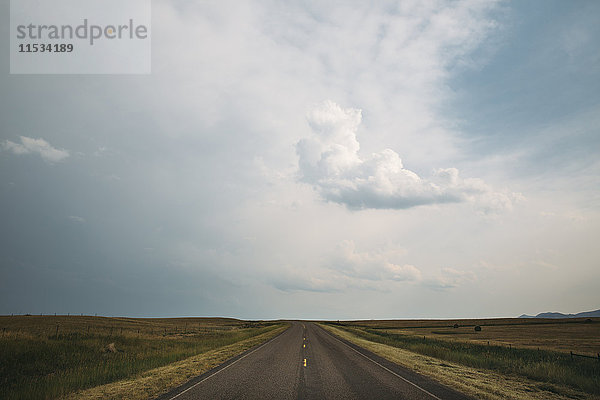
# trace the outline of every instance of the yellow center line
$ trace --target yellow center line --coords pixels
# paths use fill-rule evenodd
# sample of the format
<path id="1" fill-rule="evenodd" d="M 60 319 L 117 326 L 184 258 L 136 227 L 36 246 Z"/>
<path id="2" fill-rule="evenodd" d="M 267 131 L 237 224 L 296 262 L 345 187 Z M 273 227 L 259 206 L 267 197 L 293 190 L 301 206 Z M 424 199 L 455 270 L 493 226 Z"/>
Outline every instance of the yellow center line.
<path id="1" fill-rule="evenodd" d="M 307 347 L 305 346 L 307 345 L 303 344 L 303 348 Z"/>
<path id="2" fill-rule="evenodd" d="M 304 367 L 308 366 L 307 365 L 307 361 L 305 357 L 304 362 Z"/>

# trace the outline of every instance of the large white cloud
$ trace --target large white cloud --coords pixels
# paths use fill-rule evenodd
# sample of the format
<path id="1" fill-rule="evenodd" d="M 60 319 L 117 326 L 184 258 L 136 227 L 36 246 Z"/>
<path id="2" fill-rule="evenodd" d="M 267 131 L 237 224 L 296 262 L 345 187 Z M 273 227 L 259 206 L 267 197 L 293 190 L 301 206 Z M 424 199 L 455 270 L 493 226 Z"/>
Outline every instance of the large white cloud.
<path id="1" fill-rule="evenodd" d="M 58 149 L 49 144 L 46 140 L 40 138 L 36 139 L 22 136 L 20 138 L 21 143 L 17 143 L 7 140 L 2 144 L 4 148 L 16 154 L 38 154 L 46 161 L 52 163 L 61 161 L 69 156 L 69 151 L 62 149 Z"/>
<path id="2" fill-rule="evenodd" d="M 344 109 L 332 101 L 326 101 L 313 108 L 307 116 L 312 135 L 299 141 L 296 148 L 299 159 L 299 169 L 301 180 L 314 186 L 324 199 L 345 205 L 352 209 L 404 209 L 422 205 L 465 202 L 475 203 L 485 213 L 511 208 L 515 194 L 495 191 L 481 179 L 463 179 L 456 168 L 437 169 L 429 179 L 424 179 L 411 170 L 405 168 L 399 155 L 393 149 L 387 149 L 365 156 L 359 154 L 360 146 L 355 135 L 361 122 L 361 109 Z"/>

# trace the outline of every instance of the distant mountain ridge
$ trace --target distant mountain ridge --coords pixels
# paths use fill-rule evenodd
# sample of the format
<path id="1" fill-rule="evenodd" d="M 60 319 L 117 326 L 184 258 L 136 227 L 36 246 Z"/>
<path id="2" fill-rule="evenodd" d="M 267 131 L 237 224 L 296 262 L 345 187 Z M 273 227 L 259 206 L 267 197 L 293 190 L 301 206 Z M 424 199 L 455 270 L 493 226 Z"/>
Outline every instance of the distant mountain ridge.
<path id="1" fill-rule="evenodd" d="M 521 318 L 557 318 L 555 319 L 562 318 L 583 318 L 600 317 L 600 308 L 599 310 L 582 312 L 575 314 L 565 314 L 557 312 L 546 312 L 537 314 L 536 316 L 532 316 L 524 314 L 518 317 Z"/>

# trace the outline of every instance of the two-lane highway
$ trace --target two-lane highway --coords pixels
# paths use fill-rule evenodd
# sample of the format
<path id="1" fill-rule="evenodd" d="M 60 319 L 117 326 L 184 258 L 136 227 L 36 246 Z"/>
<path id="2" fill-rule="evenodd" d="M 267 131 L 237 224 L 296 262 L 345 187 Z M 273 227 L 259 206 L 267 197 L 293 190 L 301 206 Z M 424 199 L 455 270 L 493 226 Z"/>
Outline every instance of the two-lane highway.
<path id="1" fill-rule="evenodd" d="M 233 399 L 426 399 L 467 399 L 467 397 L 424 377 L 396 365 L 352 344 L 339 339 L 314 323 L 306 322 L 292 322 L 292 326 L 277 337 L 237 359 L 204 374 L 193 382 L 160 397 L 160 400 Z"/>

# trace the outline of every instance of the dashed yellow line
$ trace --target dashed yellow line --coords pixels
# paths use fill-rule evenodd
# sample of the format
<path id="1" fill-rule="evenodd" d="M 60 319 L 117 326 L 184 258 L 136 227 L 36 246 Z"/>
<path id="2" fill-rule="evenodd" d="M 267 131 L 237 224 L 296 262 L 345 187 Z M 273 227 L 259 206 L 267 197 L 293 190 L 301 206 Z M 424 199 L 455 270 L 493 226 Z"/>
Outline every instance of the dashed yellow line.
<path id="1" fill-rule="evenodd" d="M 303 348 L 307 347 L 305 346 L 307 345 L 303 344 Z"/>
<path id="2" fill-rule="evenodd" d="M 305 357 L 304 359 L 304 367 L 308 366 L 307 365 L 307 361 Z"/>

